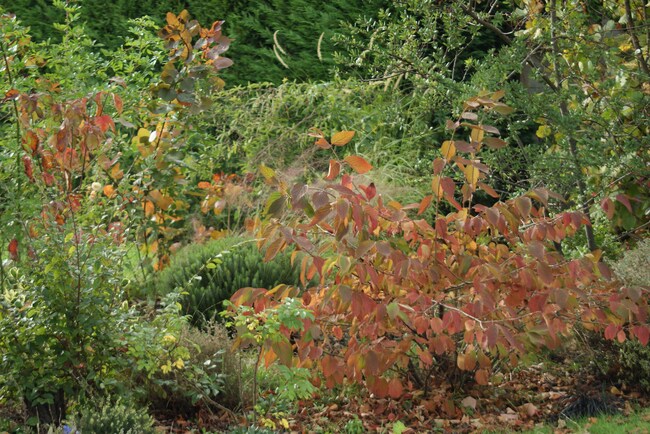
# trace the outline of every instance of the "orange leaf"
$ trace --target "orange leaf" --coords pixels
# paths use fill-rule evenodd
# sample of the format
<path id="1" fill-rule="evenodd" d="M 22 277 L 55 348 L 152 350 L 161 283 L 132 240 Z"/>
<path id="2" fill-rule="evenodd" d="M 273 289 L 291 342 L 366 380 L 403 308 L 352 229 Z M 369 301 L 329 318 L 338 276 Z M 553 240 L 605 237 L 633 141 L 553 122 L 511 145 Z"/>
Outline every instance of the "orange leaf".
<path id="1" fill-rule="evenodd" d="M 363 174 L 367 172 L 372 169 L 372 165 L 363 158 L 359 156 L 353 155 L 345 157 L 345 161 L 359 174 Z"/>
<path id="2" fill-rule="evenodd" d="M 431 203 L 433 198 L 433 195 L 428 195 L 420 202 L 417 215 L 421 215 L 424 211 L 425 212 Z"/>
<path id="3" fill-rule="evenodd" d="M 342 131 L 337 133 L 336 133 L 332 136 L 331 141 L 332 145 L 339 146 L 343 146 L 346 144 L 354 137 L 355 133 L 354 131 Z"/>
<path id="4" fill-rule="evenodd" d="M 103 191 L 104 195 L 110 198 L 114 197 L 116 193 L 114 187 L 111 185 L 109 184 L 103 187 Z"/>
<path id="5" fill-rule="evenodd" d="M 12 260 L 16 261 L 19 258 L 18 253 L 18 243 L 17 239 L 13 238 L 10 242 L 8 246 L 8 250 L 10 254 Z"/>
<path id="6" fill-rule="evenodd" d="M 338 161 L 334 160 L 330 160 L 328 173 L 325 179 L 328 180 L 332 180 L 336 178 L 340 172 L 340 164 Z"/>
<path id="7" fill-rule="evenodd" d="M 483 386 L 488 385 L 488 381 L 489 377 L 487 370 L 483 369 L 480 369 L 476 371 L 475 376 L 476 383 Z"/>
<path id="8" fill-rule="evenodd" d="M 315 145 L 322 149 L 329 149 L 331 148 L 331 144 L 324 138 L 320 137 L 315 143 Z"/>
<path id="9" fill-rule="evenodd" d="M 488 185 L 484 183 L 479 182 L 478 185 L 482 190 L 483 190 L 489 195 L 494 198 L 499 198 L 500 196 L 493 188 Z"/>

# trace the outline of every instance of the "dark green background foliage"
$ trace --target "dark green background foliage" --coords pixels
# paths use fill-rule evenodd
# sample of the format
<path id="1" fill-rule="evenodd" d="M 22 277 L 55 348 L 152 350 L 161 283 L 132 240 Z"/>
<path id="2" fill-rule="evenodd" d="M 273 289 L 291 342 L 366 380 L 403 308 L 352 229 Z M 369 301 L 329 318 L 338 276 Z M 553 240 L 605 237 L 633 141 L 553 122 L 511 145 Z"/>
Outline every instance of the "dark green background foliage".
<path id="1" fill-rule="evenodd" d="M 180 287 L 186 292 L 181 301 L 184 313 L 191 314 L 194 324 L 201 324 L 205 319 L 210 319 L 221 311 L 223 301 L 230 298 L 237 290 L 243 287 L 272 288 L 281 283 L 295 285 L 299 285 L 299 269 L 291 266 L 289 254 L 281 254 L 269 262 L 264 262 L 264 256 L 258 249 L 255 242 L 241 237 L 228 237 L 202 244 L 189 245 L 174 255 L 171 265 L 158 274 L 152 283 L 151 291 L 157 295 L 169 293 Z"/>
<path id="2" fill-rule="evenodd" d="M 128 35 L 129 19 L 149 15 L 159 24 L 163 25 L 167 11 L 177 13 L 186 8 L 193 17 L 206 27 L 215 20 L 225 20 L 224 34 L 236 40 L 227 55 L 236 60 L 235 67 L 222 75 L 229 86 L 251 82 L 272 82 L 278 84 L 285 78 L 289 80 L 328 80 L 332 75 L 334 47 L 332 37 L 342 21 L 351 22 L 362 16 L 370 17 L 376 15 L 379 9 L 389 2 L 382 0 L 337 0 L 325 2 L 313 0 L 273 0 L 257 1 L 227 0 L 165 0 L 161 1 L 147 0 L 83 0 L 78 2 L 81 7 L 81 19 L 89 36 L 107 49 L 113 50 L 122 45 L 124 37 Z M 37 0 L 0 0 L 0 6 L 16 15 L 26 25 L 30 26 L 33 38 L 37 41 L 49 39 L 60 40 L 61 36 L 54 28 L 53 23 L 64 21 L 64 13 L 53 5 L 53 1 Z M 275 56 L 273 35 L 276 30 L 279 44 L 286 51 L 281 56 L 289 68 L 285 68 Z M 321 47 L 322 61 L 317 56 L 318 39 L 323 32 L 324 36 Z"/>

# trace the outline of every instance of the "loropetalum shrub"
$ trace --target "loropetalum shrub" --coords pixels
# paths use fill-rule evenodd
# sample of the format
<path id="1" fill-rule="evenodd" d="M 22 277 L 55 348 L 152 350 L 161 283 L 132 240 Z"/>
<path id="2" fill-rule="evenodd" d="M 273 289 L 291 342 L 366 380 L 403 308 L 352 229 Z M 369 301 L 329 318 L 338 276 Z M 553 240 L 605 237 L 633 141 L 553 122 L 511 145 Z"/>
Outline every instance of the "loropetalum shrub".
<path id="1" fill-rule="evenodd" d="M 278 255 L 267 263 L 253 240 L 242 237 L 227 237 L 201 244 L 196 244 L 185 247 L 173 256 L 170 266 L 159 273 L 151 282 L 153 294 L 167 294 L 180 288 L 186 293 L 181 300 L 183 311 L 191 316 L 195 324 L 200 324 L 217 316 L 222 309 L 222 302 L 229 299 L 238 289 L 245 287 L 274 287 L 279 284 L 299 285 L 299 270 L 291 264 L 289 253 Z"/>
<path id="2" fill-rule="evenodd" d="M 290 344 L 273 350 L 264 360 L 270 363 L 276 358 L 296 366 L 318 368 L 328 388 L 344 382 L 363 383 L 378 397 L 398 397 L 408 390 L 423 389 L 425 396 L 430 389 L 432 377 L 445 359 L 451 359 L 459 371 L 471 373 L 479 386 L 499 379 L 492 370 L 495 359 L 506 359 L 499 366 L 516 365 L 521 356 L 542 346 L 557 348 L 578 323 L 589 330 L 603 331 L 606 339 L 634 339 L 646 345 L 650 336 L 648 321 L 648 298 L 613 281 L 597 250 L 579 259 L 564 258 L 552 245 L 572 235 L 582 226 L 590 223 L 582 213 L 569 211 L 552 216 L 546 211 L 552 194 L 540 187 L 519 197 L 487 206 L 475 202 L 475 194 L 479 189 L 496 198 L 498 194 L 483 182 L 489 170 L 477 157 L 483 147 L 498 148 L 506 146 L 497 129 L 483 122 L 490 111 L 503 111 L 502 92 L 482 94 L 465 102 L 460 119 L 446 123 L 452 138 L 441 145 L 440 156 L 433 161 L 432 193 L 415 204 L 386 203 L 372 182 L 359 183 L 355 174 L 372 175 L 372 166 L 357 154 L 340 158 L 337 151 L 352 139 L 354 132 L 342 131 L 327 140 L 321 132 L 315 130 L 316 146 L 331 154 L 329 169 L 322 182 L 313 186 L 300 183 L 290 186 L 280 181 L 274 172 L 266 167 L 262 175 L 278 191 L 269 198 L 267 219 L 259 225 L 258 235 L 269 259 L 290 245 L 300 251 L 296 260 L 300 265 L 302 282 L 317 276 L 320 283 L 301 294 L 304 306 L 313 312 L 315 319 L 305 319 L 303 330 Z M 294 287 L 271 291 L 244 288 L 230 298 L 234 305 L 252 305 L 258 311 L 298 294 Z M 435 218 L 431 222 L 418 217 L 432 206 Z M 444 216 L 440 212 L 443 200 L 454 210 Z"/>

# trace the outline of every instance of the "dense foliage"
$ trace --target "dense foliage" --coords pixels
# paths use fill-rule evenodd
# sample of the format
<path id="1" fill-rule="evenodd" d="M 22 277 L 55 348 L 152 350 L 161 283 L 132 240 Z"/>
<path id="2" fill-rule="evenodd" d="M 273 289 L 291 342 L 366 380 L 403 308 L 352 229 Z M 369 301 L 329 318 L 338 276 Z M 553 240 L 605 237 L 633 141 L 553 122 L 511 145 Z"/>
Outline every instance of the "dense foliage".
<path id="1" fill-rule="evenodd" d="M 194 16 L 205 22 L 211 22 L 218 19 L 225 20 L 229 37 L 237 41 L 232 50 L 232 56 L 240 60 L 238 71 L 222 75 L 230 85 L 264 82 L 279 84 L 286 78 L 291 81 L 326 80 L 331 78 L 334 65 L 334 47 L 332 39 L 341 22 L 353 20 L 359 17 L 372 18 L 387 2 L 383 0 L 363 1 L 335 1 L 321 2 L 309 0 L 293 0 L 289 1 L 269 0 L 254 2 L 231 0 L 149 1 L 121 0 L 108 2 L 93 0 L 84 0 L 80 3 L 79 18 L 84 25 L 88 36 L 104 49 L 112 51 L 119 48 L 130 34 L 131 26 L 129 20 L 149 16 L 159 25 L 163 23 L 166 12 L 186 9 Z M 55 23 L 63 21 L 64 12 L 56 6 L 57 2 L 26 0 L 9 1 L 2 0 L 0 6 L 15 14 L 30 25 L 31 33 L 36 41 L 52 40 L 59 41 L 62 36 Z"/>
<path id="2" fill-rule="evenodd" d="M 353 432 L 382 425 L 366 420 L 390 412 L 393 430 L 407 429 L 395 416 L 409 417 L 401 407 L 415 409 L 420 429 L 433 417 L 465 422 L 480 400 L 504 394 L 494 386 L 514 380 L 517 367 L 568 350 L 584 339 L 604 372 L 623 389 L 648 390 L 635 374 L 647 373 L 650 332 L 646 256 L 650 211 L 649 94 L 647 9 L 639 0 L 612 0 L 596 5 L 579 1 L 476 2 L 413 0 L 395 1 L 376 11 L 381 2 L 332 2 L 315 8 L 305 1 L 245 3 L 221 1 L 187 3 L 207 17 L 225 8 L 231 31 L 223 35 L 223 20 L 204 28 L 185 11 L 163 15 L 159 7 L 182 9 L 176 4 L 121 1 L 105 4 L 65 2 L 32 2 L 35 9 L 60 21 L 55 32 L 34 25 L 33 36 L 13 14 L 1 14 L 0 203 L 0 408 L 12 408 L 29 425 L 70 423 L 76 414 L 150 426 L 144 411 L 233 424 L 242 409 L 258 427 L 305 430 L 292 417 L 305 419 L 334 395 L 354 394 L 361 416 L 345 424 Z M 214 317 L 225 299 L 224 322 L 205 322 L 198 316 Z M 517 410 L 532 421 L 537 411 L 520 405 Z M 155 17 L 126 21 L 147 12 Z M 348 23 L 334 30 L 342 14 Z M 315 396 L 317 405 L 303 405 Z"/>
<path id="3" fill-rule="evenodd" d="M 247 240 L 241 237 L 228 237 L 205 243 L 188 246 L 175 254 L 170 265 L 155 276 L 151 283 L 150 295 L 165 295 L 181 289 L 185 294 L 180 301 L 183 307 L 183 312 L 191 316 L 195 324 L 203 324 L 207 320 L 214 319 L 223 310 L 222 303 L 227 300 L 241 287 L 274 287 L 279 284 L 299 285 L 298 271 L 291 265 L 289 255 L 281 255 L 268 262 L 264 262 L 264 255 L 258 250 L 254 240 Z"/>

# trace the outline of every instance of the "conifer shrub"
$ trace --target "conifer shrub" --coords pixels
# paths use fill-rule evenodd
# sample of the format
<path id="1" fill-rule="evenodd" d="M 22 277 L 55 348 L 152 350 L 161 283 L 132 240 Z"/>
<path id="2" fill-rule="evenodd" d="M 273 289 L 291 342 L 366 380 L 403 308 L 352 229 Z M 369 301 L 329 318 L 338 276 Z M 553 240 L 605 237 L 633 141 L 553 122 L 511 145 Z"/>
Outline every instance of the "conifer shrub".
<path id="1" fill-rule="evenodd" d="M 258 249 L 254 240 L 237 237 L 227 237 L 201 244 L 189 245 L 175 254 L 170 265 L 155 278 L 150 289 L 155 296 L 171 292 L 180 287 L 185 293 L 181 300 L 184 314 L 191 315 L 193 325 L 202 325 L 207 320 L 216 317 L 221 309 L 223 301 L 228 299 L 241 287 L 273 287 L 279 284 L 297 285 L 299 281 L 299 270 L 291 265 L 289 254 L 279 255 L 270 262 L 264 262 L 264 255 Z"/>
<path id="2" fill-rule="evenodd" d="M 82 407 L 76 419 L 75 428 L 81 432 L 85 433 L 102 434 L 152 434 L 156 433 L 153 420 L 145 408 L 127 403 L 120 398 L 114 401 L 107 399 L 101 400 L 95 405 Z"/>

